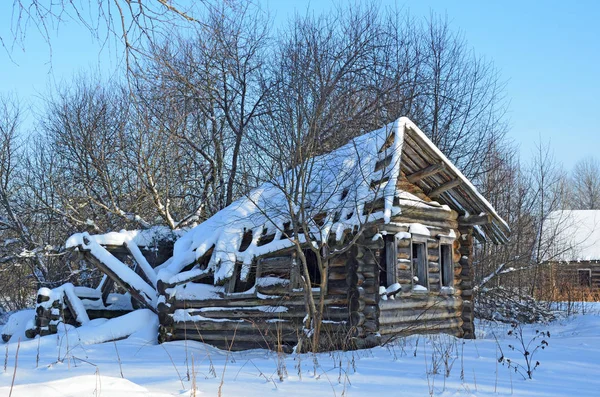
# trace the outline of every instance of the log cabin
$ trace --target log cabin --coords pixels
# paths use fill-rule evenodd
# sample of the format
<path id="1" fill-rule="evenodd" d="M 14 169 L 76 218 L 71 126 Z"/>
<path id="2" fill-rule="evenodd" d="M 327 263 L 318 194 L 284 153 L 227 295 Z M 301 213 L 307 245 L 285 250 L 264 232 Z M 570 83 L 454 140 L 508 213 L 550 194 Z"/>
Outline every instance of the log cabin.
<path id="1" fill-rule="evenodd" d="M 540 254 L 540 263 L 549 267 L 549 271 L 544 273 L 541 291 L 551 292 L 542 298 L 556 300 L 600 300 L 600 210 L 560 210 L 551 212 L 543 223 L 541 236 L 538 242 L 538 247 Z"/>
<path id="2" fill-rule="evenodd" d="M 159 318 L 158 341 L 197 340 L 222 348 L 237 350 L 254 348 L 291 349 L 306 332 L 307 300 L 311 295 L 323 303 L 321 335 L 322 349 L 348 349 L 372 346 L 406 334 L 442 332 L 465 338 L 474 338 L 473 307 L 473 239 L 501 244 L 508 240 L 509 228 L 483 196 L 413 122 L 403 117 L 381 128 L 358 137 L 332 152 L 311 158 L 307 182 L 296 196 L 287 189 L 286 174 L 258 187 L 199 225 L 178 237 L 167 260 L 150 264 L 131 239 L 113 237 L 110 245 L 105 235 L 76 234 L 69 239 L 67 247 L 79 251 L 87 261 L 99 268 L 111 282 L 97 287 L 95 295 L 106 307 L 106 297 L 114 287 L 131 298 L 132 308 L 145 307 L 157 313 Z M 51 313 L 52 302 L 78 324 L 85 320 L 86 304 L 80 304 L 76 288 L 67 287 L 52 299 L 46 290 L 38 297 L 41 313 Z M 321 267 L 312 246 L 328 260 Z M 126 249 L 119 257 L 110 252 L 120 246 Z M 59 315 L 40 322 L 45 324 L 60 321 Z"/>

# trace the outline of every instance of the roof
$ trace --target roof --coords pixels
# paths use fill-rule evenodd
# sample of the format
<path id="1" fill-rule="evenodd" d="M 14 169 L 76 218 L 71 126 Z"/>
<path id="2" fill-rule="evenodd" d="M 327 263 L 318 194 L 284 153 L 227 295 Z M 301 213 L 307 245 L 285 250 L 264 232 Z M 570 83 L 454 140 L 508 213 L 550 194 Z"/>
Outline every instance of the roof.
<path id="1" fill-rule="evenodd" d="M 441 203 L 446 204 L 463 216 L 469 216 L 485 214 L 489 217 L 490 222 L 475 227 L 480 240 L 484 238 L 491 240 L 495 244 L 504 244 L 509 240 L 510 230 L 507 224 L 497 213 L 490 203 L 484 198 L 470 181 L 462 173 L 431 141 L 415 124 L 406 118 L 399 119 L 404 120 L 405 128 L 401 168 L 405 175 L 409 175 L 432 166 L 442 165 L 441 171 L 421 179 L 414 183 L 426 193 L 434 192 L 444 185 L 452 185 L 453 187 L 440 193 L 436 199 Z"/>
<path id="2" fill-rule="evenodd" d="M 480 231 L 496 243 L 506 241 L 510 229 L 471 183 L 408 118 L 403 117 L 381 128 L 353 139 L 345 145 L 331 152 L 311 159 L 311 176 L 302 202 L 308 203 L 308 217 L 316 219 L 309 224 L 311 235 L 326 241 L 331 237 L 342 239 L 344 232 L 366 222 L 381 221 L 388 223 L 393 215 L 400 214 L 402 206 L 430 206 L 449 211 L 453 209 L 464 215 L 489 214 L 491 222 L 481 227 Z M 160 271 L 159 278 L 168 283 L 179 283 L 213 270 L 216 282 L 231 278 L 236 263 L 242 263 L 241 277 L 245 278 L 254 257 L 293 246 L 293 241 L 286 237 L 286 230 L 300 203 L 289 203 L 283 186 L 289 178 L 287 174 L 261 185 L 191 230 L 176 241 L 173 256 Z M 427 176 L 416 183 L 427 193 L 451 181 L 453 186 L 439 195 L 439 202 L 425 202 L 410 193 L 396 190 L 397 181 L 402 172 L 409 174 L 443 162 L 443 170 L 434 175 Z M 204 255 L 211 255 L 206 268 L 196 266 L 190 270 L 182 270 Z M 382 205 L 371 211 L 369 205 L 377 200 L 383 201 Z M 307 237 L 300 235 L 301 241 Z"/>
<path id="3" fill-rule="evenodd" d="M 600 260 L 600 210 L 563 210 L 551 212 L 543 223 L 542 236 L 539 242 L 542 254 L 540 259 L 545 262 L 565 262 L 596 261 Z"/>

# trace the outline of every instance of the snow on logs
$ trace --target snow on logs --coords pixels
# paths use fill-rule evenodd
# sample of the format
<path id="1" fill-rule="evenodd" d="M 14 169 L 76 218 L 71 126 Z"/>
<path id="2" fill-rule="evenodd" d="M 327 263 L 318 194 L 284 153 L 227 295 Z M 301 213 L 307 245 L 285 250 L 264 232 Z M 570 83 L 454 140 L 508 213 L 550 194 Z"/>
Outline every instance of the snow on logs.
<path id="1" fill-rule="evenodd" d="M 99 244 L 87 233 L 81 233 L 72 236 L 67 242 L 66 248 L 77 248 L 85 255 L 87 260 L 93 264 L 106 274 L 120 286 L 130 293 L 132 297 L 138 301 L 143 306 L 155 312 L 156 312 L 157 293 L 155 287 L 148 283 L 133 270 L 114 256 L 107 250 Z M 156 275 L 149 277 L 151 282 L 156 282 Z M 132 252 L 137 261 L 139 255 Z M 154 271 L 150 268 L 152 271 L 146 269 L 144 272 L 152 273 Z"/>

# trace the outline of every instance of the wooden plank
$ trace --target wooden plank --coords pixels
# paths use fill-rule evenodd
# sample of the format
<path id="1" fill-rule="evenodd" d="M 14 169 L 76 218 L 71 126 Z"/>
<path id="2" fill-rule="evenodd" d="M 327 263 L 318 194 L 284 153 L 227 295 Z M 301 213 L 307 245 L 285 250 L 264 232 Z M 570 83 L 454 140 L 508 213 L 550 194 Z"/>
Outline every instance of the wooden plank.
<path id="1" fill-rule="evenodd" d="M 397 249 L 397 242 L 395 237 L 389 239 L 386 235 L 385 242 L 385 247 L 386 269 L 386 282 L 388 286 L 393 284 L 397 282 L 397 256 L 398 258 Z"/>
<path id="2" fill-rule="evenodd" d="M 154 289 L 132 270 L 116 258 L 114 256 L 114 263 L 111 265 L 105 263 L 94 256 L 91 252 L 87 251 L 82 247 L 79 249 L 84 252 L 86 259 L 97 267 L 120 286 L 132 295 L 131 296 L 145 307 L 156 313 L 158 313 L 153 303 L 153 297 L 147 295 L 149 294 L 140 289 L 121 278 L 117 272 L 112 269 L 112 265 L 122 265 L 123 267 L 122 271 L 126 272 L 129 278 L 137 281 L 137 284 L 143 283 L 149 289 Z"/>
<path id="3" fill-rule="evenodd" d="M 432 198 L 436 198 L 440 196 L 441 194 L 462 184 L 464 182 L 460 179 L 455 179 L 448 182 L 447 182 L 431 191 L 428 195 Z"/>
<path id="4" fill-rule="evenodd" d="M 484 214 L 465 216 L 460 216 L 458 219 L 459 226 L 465 226 L 486 225 L 492 223 L 492 216 L 486 213 L 482 213 Z"/>
<path id="5" fill-rule="evenodd" d="M 439 172 L 445 169 L 445 164 L 441 162 L 440 163 L 434 164 L 427 167 L 409 175 L 406 177 L 409 182 L 414 183 Z"/>
<path id="6" fill-rule="evenodd" d="M 105 307 L 107 306 L 107 301 L 109 294 L 113 291 L 114 285 L 114 280 L 111 278 L 107 277 L 103 284 L 102 283 L 101 292 L 102 302 Z"/>

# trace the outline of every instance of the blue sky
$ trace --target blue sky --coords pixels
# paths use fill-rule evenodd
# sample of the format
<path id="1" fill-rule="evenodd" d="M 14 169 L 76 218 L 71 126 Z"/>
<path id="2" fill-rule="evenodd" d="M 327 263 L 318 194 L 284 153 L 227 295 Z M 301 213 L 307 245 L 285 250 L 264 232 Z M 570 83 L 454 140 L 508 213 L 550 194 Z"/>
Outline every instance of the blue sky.
<path id="1" fill-rule="evenodd" d="M 460 30 L 477 53 L 493 60 L 507 84 L 506 95 L 510 103 L 507 117 L 510 123 L 509 137 L 520 146 L 522 159 L 527 160 L 539 139 L 549 141 L 557 159 L 568 169 L 582 157 L 591 156 L 600 157 L 600 41 L 600 2 L 579 0 L 574 2 L 542 1 L 390 1 L 382 0 L 381 5 L 408 9 L 415 17 L 428 16 L 431 10 L 439 14 L 446 14 L 453 29 Z M 118 49 L 113 43 L 103 49 L 84 27 L 73 22 L 61 25 L 51 38 L 52 52 L 36 31 L 30 28 L 23 50 L 16 46 L 11 53 L 12 61 L 5 51 L 0 52 L 0 92 L 15 91 L 23 102 L 31 103 L 34 108 L 40 106 L 40 97 L 62 81 L 68 82 L 74 75 L 83 71 L 97 73 L 108 76 L 122 64 Z M 325 0 L 317 1 L 293 0 L 258 0 L 275 14 L 275 24 L 281 23 L 296 10 L 302 13 L 311 8 L 317 13 L 331 9 L 336 2 Z M 10 45 L 10 17 L 12 10 L 12 1 L 3 1 L 0 5 L 0 36 Z"/>

